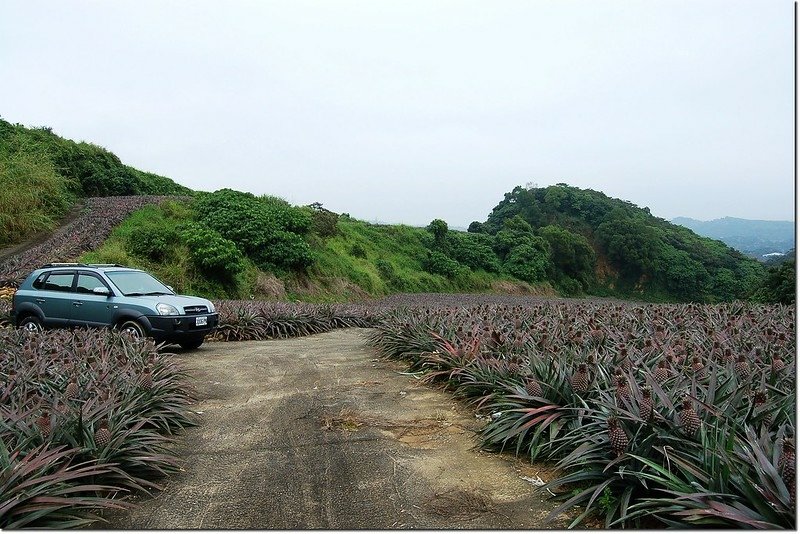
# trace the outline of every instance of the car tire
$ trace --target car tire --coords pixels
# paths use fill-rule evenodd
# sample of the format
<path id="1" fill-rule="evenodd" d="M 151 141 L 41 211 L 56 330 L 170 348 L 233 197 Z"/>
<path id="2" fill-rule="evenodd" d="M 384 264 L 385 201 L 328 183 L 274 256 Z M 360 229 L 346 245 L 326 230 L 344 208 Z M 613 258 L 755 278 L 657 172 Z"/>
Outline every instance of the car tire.
<path id="1" fill-rule="evenodd" d="M 117 326 L 117 330 L 121 333 L 125 333 L 135 339 L 141 339 L 146 337 L 144 330 L 140 323 L 134 320 L 127 320 L 122 322 Z"/>
<path id="2" fill-rule="evenodd" d="M 34 315 L 30 315 L 22 319 L 19 323 L 19 327 L 30 333 L 39 333 L 43 332 L 44 328 L 41 322 L 38 317 Z"/>
<path id="3" fill-rule="evenodd" d="M 199 348 L 203 344 L 204 340 L 204 336 L 201 337 L 188 339 L 180 342 L 179 344 L 183 349 L 188 350 L 193 350 Z"/>

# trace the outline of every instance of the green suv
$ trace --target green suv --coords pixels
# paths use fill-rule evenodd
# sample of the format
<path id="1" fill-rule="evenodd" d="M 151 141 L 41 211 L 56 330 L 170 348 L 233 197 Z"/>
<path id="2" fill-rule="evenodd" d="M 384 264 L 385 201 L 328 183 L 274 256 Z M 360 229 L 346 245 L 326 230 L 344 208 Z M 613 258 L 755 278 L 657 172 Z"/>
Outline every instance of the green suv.
<path id="1" fill-rule="evenodd" d="M 41 331 L 46 327 L 66 327 L 79 326 L 112 327 L 136 337 L 152 337 L 156 342 L 176 343 L 187 349 L 197 348 L 217 325 L 219 317 L 210 301 L 202 298 L 175 294 L 172 288 L 164 284 L 146 272 L 117 265 L 64 263 L 53 263 L 33 271 L 20 286 L 13 297 L 11 313 L 13 324 L 33 332 Z"/>

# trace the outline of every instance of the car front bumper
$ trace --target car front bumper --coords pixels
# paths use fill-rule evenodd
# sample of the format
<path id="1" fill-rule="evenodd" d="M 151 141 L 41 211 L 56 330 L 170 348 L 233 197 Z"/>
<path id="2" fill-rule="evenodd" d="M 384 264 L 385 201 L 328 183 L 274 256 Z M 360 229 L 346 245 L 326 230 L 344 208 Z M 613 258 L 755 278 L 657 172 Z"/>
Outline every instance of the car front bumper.
<path id="1" fill-rule="evenodd" d="M 157 342 L 168 341 L 179 341 L 185 339 L 189 339 L 207 335 L 215 329 L 219 321 L 219 317 L 217 313 L 211 314 L 192 315 L 174 316 L 145 316 L 150 324 L 150 329 L 148 335 L 154 338 Z M 205 324 L 198 324 L 198 322 L 202 323 L 205 317 Z"/>

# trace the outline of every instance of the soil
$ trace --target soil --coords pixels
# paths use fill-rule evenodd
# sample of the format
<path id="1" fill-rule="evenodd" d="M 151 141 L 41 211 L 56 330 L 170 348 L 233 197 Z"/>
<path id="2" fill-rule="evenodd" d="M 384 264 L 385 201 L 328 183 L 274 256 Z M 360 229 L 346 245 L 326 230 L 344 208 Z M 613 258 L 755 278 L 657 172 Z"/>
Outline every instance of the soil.
<path id="1" fill-rule="evenodd" d="M 161 482 L 165 489 L 152 496 L 139 495 L 133 510 L 106 514 L 108 529 L 376 529 L 399 528 L 436 529 L 528 529 L 565 528 L 569 520 L 564 514 L 547 523 L 543 518 L 557 506 L 526 479 L 550 480 L 555 474 L 552 468 L 478 450 L 475 432 L 483 423 L 447 393 L 425 386 L 406 373 L 401 363 L 379 359 L 364 343 L 365 329 L 346 329 L 309 337 L 260 342 L 208 343 L 196 351 L 176 355 L 190 371 L 199 400 L 193 407 L 201 423 L 178 438 L 174 449 L 185 462 L 183 471 Z"/>

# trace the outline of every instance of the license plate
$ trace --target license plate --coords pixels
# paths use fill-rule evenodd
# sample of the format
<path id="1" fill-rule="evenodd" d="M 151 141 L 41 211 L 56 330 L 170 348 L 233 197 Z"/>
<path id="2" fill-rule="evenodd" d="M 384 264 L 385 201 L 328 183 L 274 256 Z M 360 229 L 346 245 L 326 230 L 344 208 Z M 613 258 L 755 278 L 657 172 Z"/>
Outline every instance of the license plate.
<path id="1" fill-rule="evenodd" d="M 208 318 L 206 317 L 197 317 L 196 320 L 196 326 L 206 326 Z"/>

